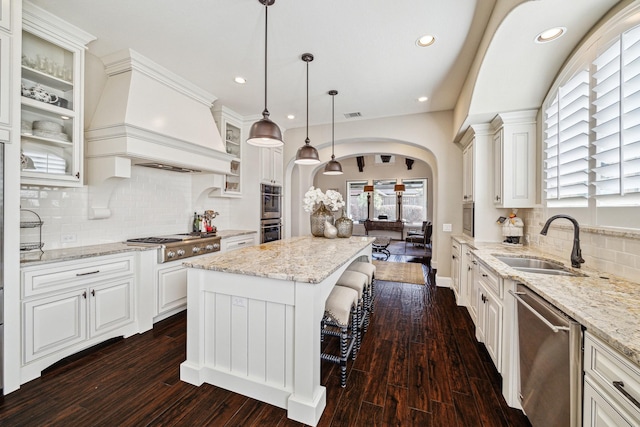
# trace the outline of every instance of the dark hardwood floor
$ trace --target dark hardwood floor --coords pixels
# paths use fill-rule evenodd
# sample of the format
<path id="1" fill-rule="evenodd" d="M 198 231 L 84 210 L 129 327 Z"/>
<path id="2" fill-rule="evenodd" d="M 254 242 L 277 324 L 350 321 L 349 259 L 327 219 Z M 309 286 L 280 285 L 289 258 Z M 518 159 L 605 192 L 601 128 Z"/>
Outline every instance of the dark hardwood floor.
<path id="1" fill-rule="evenodd" d="M 456 306 L 451 290 L 435 287 L 433 274 L 425 274 L 426 286 L 379 281 L 375 312 L 356 361 L 350 363 L 347 388 L 339 388 L 338 366 L 327 362 L 322 364 L 322 382 L 327 388 L 327 405 L 319 426 L 530 426 L 522 412 L 507 407 L 500 393 L 500 378 L 483 346 L 475 341 L 473 324 L 465 309 Z M 186 318 L 183 313 L 156 324 L 152 331 L 93 349 L 51 368 L 40 378 L 23 385 L 21 389 L 0 399 L 0 426 L 299 426 L 303 425 L 286 418 L 286 411 L 208 384 L 198 387 L 179 381 L 179 365 L 185 358 Z M 430 259 L 391 255 L 389 262 L 422 262 L 427 273 Z"/>

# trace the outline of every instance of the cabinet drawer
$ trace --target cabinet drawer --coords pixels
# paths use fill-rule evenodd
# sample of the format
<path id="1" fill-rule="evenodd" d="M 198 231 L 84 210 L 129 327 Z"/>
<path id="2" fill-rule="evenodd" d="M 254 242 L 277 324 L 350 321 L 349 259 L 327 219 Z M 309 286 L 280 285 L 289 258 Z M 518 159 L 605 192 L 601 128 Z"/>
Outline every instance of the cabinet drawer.
<path id="1" fill-rule="evenodd" d="M 83 260 L 57 263 L 41 268 L 27 268 L 22 271 L 23 297 L 28 297 L 61 290 L 107 278 L 134 274 L 134 256 L 128 256 L 112 258 L 94 258 Z"/>
<path id="2" fill-rule="evenodd" d="M 255 244 L 255 236 L 246 236 L 248 237 L 229 239 L 231 240 L 222 240 L 223 246 L 223 252 L 231 251 L 245 247 L 252 246 Z"/>
<path id="3" fill-rule="evenodd" d="M 487 289 L 495 294 L 498 298 L 503 299 L 503 292 L 500 279 L 496 274 L 482 263 L 479 263 L 478 268 L 479 279 L 481 280 Z"/>
<path id="4" fill-rule="evenodd" d="M 458 243 L 457 241 L 453 240 L 452 243 L 452 255 L 454 255 L 460 258 L 462 253 L 462 244 Z"/>
<path id="5" fill-rule="evenodd" d="M 640 373 L 640 369 L 615 351 L 588 333 L 585 335 L 584 354 L 584 373 L 592 378 L 635 418 L 640 421 Z"/>

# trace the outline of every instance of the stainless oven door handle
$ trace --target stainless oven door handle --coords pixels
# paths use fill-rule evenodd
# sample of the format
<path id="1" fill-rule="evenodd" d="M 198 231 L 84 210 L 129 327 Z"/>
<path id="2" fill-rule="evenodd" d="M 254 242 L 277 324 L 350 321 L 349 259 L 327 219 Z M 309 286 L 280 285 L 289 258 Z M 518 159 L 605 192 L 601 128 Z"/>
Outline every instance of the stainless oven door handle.
<path id="1" fill-rule="evenodd" d="M 538 318 L 555 333 L 561 331 L 569 331 L 570 329 L 569 327 L 561 326 L 556 326 L 551 323 L 533 308 L 521 298 L 520 299 L 519 295 L 527 295 L 523 292 L 514 292 L 511 290 L 507 291 L 520 303 Z"/>

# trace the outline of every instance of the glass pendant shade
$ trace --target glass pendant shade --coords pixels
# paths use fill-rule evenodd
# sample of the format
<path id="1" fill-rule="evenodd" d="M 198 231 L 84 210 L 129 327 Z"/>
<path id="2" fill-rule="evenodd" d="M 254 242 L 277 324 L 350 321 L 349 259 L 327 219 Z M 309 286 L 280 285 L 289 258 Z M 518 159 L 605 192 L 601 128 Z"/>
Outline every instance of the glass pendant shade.
<path id="1" fill-rule="evenodd" d="M 313 55 L 309 53 L 304 53 L 301 58 L 306 64 L 307 83 L 306 94 L 306 112 L 307 116 L 306 123 L 306 134 L 305 145 L 304 145 L 298 149 L 294 163 L 304 165 L 310 165 L 319 164 L 320 162 L 318 151 L 310 144 L 310 140 L 308 135 L 309 119 L 309 63 L 314 59 Z"/>
<path id="2" fill-rule="evenodd" d="M 334 104 L 335 96 L 339 92 L 336 90 L 331 90 L 327 93 L 332 96 L 332 152 L 331 159 L 325 166 L 323 174 L 326 175 L 339 175 L 343 174 L 342 168 L 340 163 L 335 160 L 334 149 L 334 116 L 335 118 L 334 109 Z"/>
<path id="3" fill-rule="evenodd" d="M 282 134 L 279 126 L 269 119 L 269 112 L 267 108 L 267 51 L 268 7 L 274 4 L 276 0 L 258 0 L 261 4 L 265 6 L 265 44 L 264 48 L 265 54 L 264 58 L 265 96 L 265 106 L 262 114 L 263 118 L 256 122 L 251 126 L 247 142 L 248 144 L 260 147 L 277 147 L 283 145 Z"/>

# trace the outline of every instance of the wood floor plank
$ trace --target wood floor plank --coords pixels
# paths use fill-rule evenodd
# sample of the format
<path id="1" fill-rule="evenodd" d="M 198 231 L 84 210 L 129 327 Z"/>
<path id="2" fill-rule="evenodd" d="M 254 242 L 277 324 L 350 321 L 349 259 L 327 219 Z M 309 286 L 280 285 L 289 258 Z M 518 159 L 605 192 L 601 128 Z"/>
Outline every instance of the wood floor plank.
<path id="1" fill-rule="evenodd" d="M 376 427 L 384 427 L 383 418 L 384 408 L 380 406 L 374 405 L 368 402 L 362 402 L 360 410 L 358 417 L 353 425 L 359 426 Z"/>
<path id="2" fill-rule="evenodd" d="M 415 343 L 410 343 L 409 359 L 410 361 L 408 393 L 408 403 L 409 407 L 428 412 L 429 410 L 429 384 L 428 369 L 429 371 L 427 344 Z"/>
<path id="3" fill-rule="evenodd" d="M 459 425 L 466 427 L 475 427 L 473 426 L 482 427 L 483 425 L 476 404 L 476 402 L 473 396 L 459 393 L 453 393 L 456 413 Z"/>
<path id="4" fill-rule="evenodd" d="M 492 385 L 489 380 L 485 380 L 476 378 L 472 378 L 470 381 L 472 386 L 473 392 L 478 409 L 479 415 L 482 421 L 483 425 L 489 425 L 497 427 L 506 427 L 507 423 L 498 398 Z"/>
<path id="5" fill-rule="evenodd" d="M 455 426 L 467 427 L 459 424 L 457 419 L 456 408 L 452 405 L 434 401 L 431 405 L 432 409 L 432 415 L 429 424 L 426 424 L 430 427 L 457 427 Z"/>
<path id="6" fill-rule="evenodd" d="M 409 421 L 409 408 L 407 404 L 408 398 L 408 389 L 391 385 L 389 385 L 387 391 L 387 396 L 384 407 L 384 413 L 383 415 L 384 425 L 389 426 L 401 426 L 408 425 Z"/>
<path id="7" fill-rule="evenodd" d="M 379 340 L 373 359 L 371 361 L 371 366 L 367 383 L 363 395 L 363 401 L 369 402 L 375 405 L 384 406 L 387 391 L 388 363 L 392 356 L 392 349 L 393 343 L 387 340 Z"/>
<path id="8" fill-rule="evenodd" d="M 333 427 L 347 426 L 352 425 L 353 421 L 358 418 L 358 414 L 360 409 L 362 396 L 368 379 L 368 374 L 361 371 L 352 370 L 349 376 L 348 382 L 340 400 L 340 404 L 335 410 L 331 425 Z"/>
<path id="9" fill-rule="evenodd" d="M 409 426 L 414 427 L 424 427 L 429 425 L 431 418 L 431 414 L 427 412 L 412 408 L 410 408 L 409 417 Z"/>
<path id="10" fill-rule="evenodd" d="M 471 388 L 468 377 L 466 366 L 463 360 L 457 345 L 458 340 L 457 335 L 447 335 L 443 336 L 445 350 L 444 354 L 448 368 L 450 386 L 452 391 L 468 394 L 471 394 Z"/>
<path id="11" fill-rule="evenodd" d="M 286 418 L 286 411 L 285 409 L 270 405 L 266 405 L 266 406 L 262 411 L 251 423 L 246 425 L 253 427 L 272 426 L 277 426 L 282 420 Z M 191 425 L 197 425 L 196 423 Z"/>
<path id="12" fill-rule="evenodd" d="M 444 346 L 440 340 L 431 339 L 428 344 L 428 363 L 429 393 L 430 399 L 442 403 L 453 404 L 452 394 L 449 382 L 449 371 L 446 360 L 443 354 Z"/>

